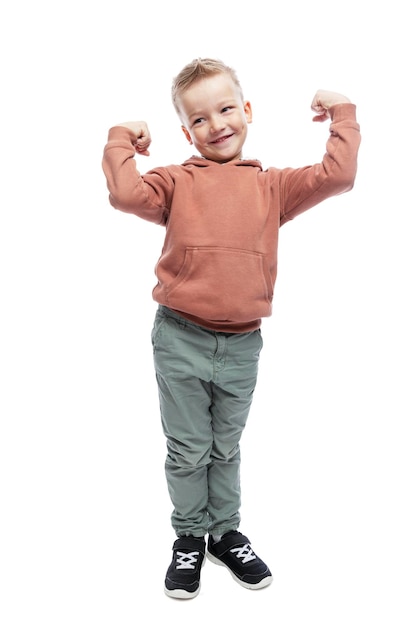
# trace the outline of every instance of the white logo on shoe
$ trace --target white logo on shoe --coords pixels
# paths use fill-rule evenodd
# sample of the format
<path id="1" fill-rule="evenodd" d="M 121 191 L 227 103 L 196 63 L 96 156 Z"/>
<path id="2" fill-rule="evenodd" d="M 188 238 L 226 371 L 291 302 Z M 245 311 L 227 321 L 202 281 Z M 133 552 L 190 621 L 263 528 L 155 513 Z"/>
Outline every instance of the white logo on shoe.
<path id="1" fill-rule="evenodd" d="M 245 544 L 244 546 L 235 548 L 236 549 L 231 549 L 230 552 L 235 553 L 236 553 L 237 558 L 242 559 L 242 563 L 245 564 L 248 562 L 257 558 L 252 549 L 251 548 L 250 544 Z"/>
<path id="2" fill-rule="evenodd" d="M 199 553 L 198 551 L 186 553 L 181 552 L 177 551 L 177 562 L 176 569 L 194 569 Z"/>

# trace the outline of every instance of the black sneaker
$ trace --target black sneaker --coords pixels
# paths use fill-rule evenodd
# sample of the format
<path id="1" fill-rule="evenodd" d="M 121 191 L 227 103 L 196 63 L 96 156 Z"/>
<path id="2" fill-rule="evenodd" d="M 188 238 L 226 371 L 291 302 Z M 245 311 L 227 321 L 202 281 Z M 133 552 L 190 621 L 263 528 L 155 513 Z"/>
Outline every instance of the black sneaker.
<path id="1" fill-rule="evenodd" d="M 165 586 L 165 593 L 170 597 L 182 599 L 191 599 L 198 595 L 200 588 L 200 576 L 201 568 L 205 560 L 205 541 L 204 537 L 198 538 L 191 536 L 182 536 L 175 541 L 173 545 L 173 559 L 166 573 Z"/>
<path id="2" fill-rule="evenodd" d="M 267 566 L 253 551 L 250 544 L 249 539 L 238 531 L 231 531 L 223 535 L 220 541 L 214 542 L 212 537 L 210 536 L 208 541 L 207 556 L 213 563 L 226 566 L 235 580 L 244 587 L 250 589 L 259 589 L 268 586 L 272 581 L 272 574 Z"/>

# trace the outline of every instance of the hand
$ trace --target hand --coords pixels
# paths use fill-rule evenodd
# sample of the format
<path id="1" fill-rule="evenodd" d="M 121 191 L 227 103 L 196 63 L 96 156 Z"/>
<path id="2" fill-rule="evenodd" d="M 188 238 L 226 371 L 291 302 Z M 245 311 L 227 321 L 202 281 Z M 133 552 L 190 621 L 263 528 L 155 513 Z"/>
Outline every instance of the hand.
<path id="1" fill-rule="evenodd" d="M 149 130 L 146 122 L 140 121 L 133 121 L 131 122 L 126 122 L 118 124 L 118 126 L 122 126 L 127 128 L 131 130 L 136 136 L 136 141 L 134 142 L 134 146 L 137 153 L 148 157 L 150 153 L 148 149 L 151 142 L 151 138 Z"/>
<path id="2" fill-rule="evenodd" d="M 330 116 L 327 110 L 334 105 L 342 103 L 350 103 L 350 100 L 345 96 L 341 94 L 334 92 L 323 90 L 318 90 L 314 97 L 310 108 L 318 114 L 313 117 L 313 121 L 317 121 L 322 122 L 329 118 Z"/>

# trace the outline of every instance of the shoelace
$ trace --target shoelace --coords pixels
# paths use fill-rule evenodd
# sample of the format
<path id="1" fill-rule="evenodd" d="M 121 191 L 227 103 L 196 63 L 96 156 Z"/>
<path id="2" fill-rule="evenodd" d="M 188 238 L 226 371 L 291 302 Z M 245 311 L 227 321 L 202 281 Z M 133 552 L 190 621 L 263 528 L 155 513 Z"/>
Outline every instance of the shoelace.
<path id="1" fill-rule="evenodd" d="M 236 557 L 240 559 L 242 559 L 242 563 L 245 564 L 248 562 L 257 558 L 252 549 L 249 543 L 244 545 L 230 550 L 231 553 L 236 553 Z"/>
<path id="2" fill-rule="evenodd" d="M 197 558 L 199 554 L 198 551 L 186 553 L 177 551 L 177 562 L 176 569 L 194 569 L 197 562 Z"/>

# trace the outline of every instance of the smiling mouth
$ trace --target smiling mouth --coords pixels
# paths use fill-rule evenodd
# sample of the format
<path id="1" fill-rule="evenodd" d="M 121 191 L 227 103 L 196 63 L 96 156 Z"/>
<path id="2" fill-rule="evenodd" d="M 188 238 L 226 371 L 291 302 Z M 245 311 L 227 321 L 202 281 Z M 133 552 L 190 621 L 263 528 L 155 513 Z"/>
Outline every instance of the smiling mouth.
<path id="1" fill-rule="evenodd" d="M 224 136 L 217 139 L 211 142 L 212 144 L 216 144 L 216 145 L 220 144 L 224 142 L 233 136 L 233 134 L 229 134 L 231 135 Z"/>

